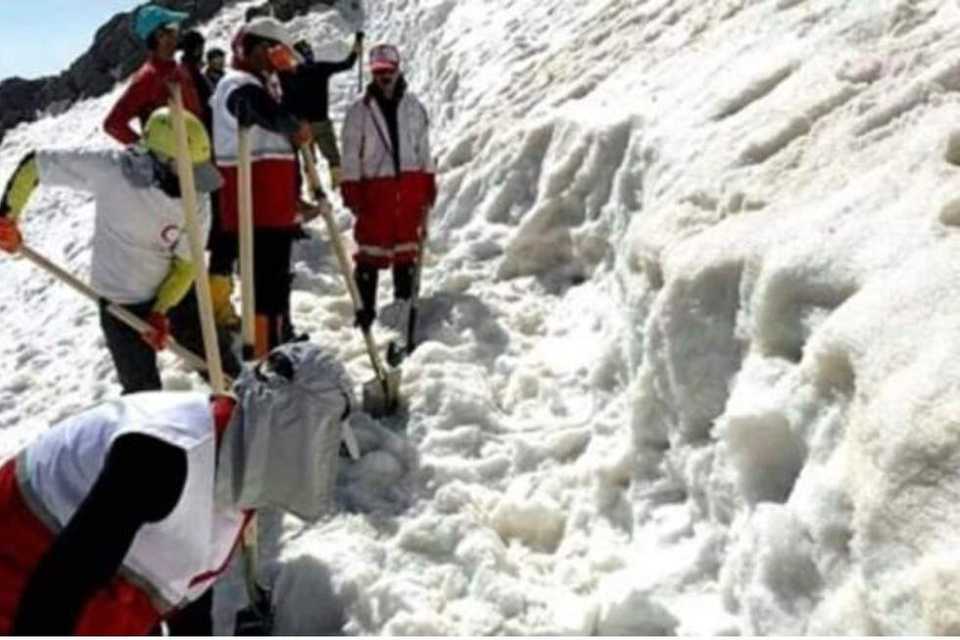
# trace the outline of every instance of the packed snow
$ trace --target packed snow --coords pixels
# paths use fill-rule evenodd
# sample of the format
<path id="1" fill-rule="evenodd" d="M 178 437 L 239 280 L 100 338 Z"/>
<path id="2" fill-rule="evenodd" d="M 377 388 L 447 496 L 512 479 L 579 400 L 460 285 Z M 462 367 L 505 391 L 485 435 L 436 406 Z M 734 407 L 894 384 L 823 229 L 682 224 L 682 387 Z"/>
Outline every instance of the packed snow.
<path id="1" fill-rule="evenodd" d="M 363 456 L 339 471 L 340 513 L 315 525 L 269 513 L 263 520 L 263 574 L 273 588 L 279 634 L 951 634 L 960 632 L 960 507 L 960 241 L 953 230 L 960 222 L 960 4 L 946 0 L 469 0 L 367 0 L 368 35 L 400 44 L 407 76 L 431 113 L 442 191 L 431 217 L 419 348 L 404 366 L 404 410 L 387 420 L 353 416 Z M 0 454 L 11 454 L 52 422 L 119 391 L 93 306 L 25 262 L 0 259 L 3 379 L 0 383 Z M 358 385 L 372 376 L 325 231 L 317 225 L 295 254 L 294 324 L 343 359 Z M 23 222 L 27 243 L 80 275 L 89 264 L 92 206 L 85 194 L 41 188 Z M 11 131 L 0 148 L 0 176 L 4 182 L 27 149 L 51 146 L 110 146 L 98 127 L 117 92 Z M 336 11 L 318 10 L 291 23 L 327 59 L 346 55 L 351 27 Z M 212 45 L 226 45 L 248 3 L 239 3 L 204 27 Z M 221 631 L 244 602 L 236 572 L 217 596 Z M 171 389 L 202 388 L 202 380 L 164 355 L 164 382 Z M 337 122 L 356 91 L 356 74 L 345 73 L 334 81 L 333 112 Z M 379 298 L 389 307 L 389 276 Z M 350 214 L 337 211 L 346 235 Z"/>

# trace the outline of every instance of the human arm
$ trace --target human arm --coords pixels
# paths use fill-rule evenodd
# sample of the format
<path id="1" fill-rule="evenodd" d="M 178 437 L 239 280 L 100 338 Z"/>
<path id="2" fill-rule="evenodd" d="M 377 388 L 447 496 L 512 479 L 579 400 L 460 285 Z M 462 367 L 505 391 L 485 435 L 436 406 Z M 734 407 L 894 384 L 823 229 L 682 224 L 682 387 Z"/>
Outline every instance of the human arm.
<path id="1" fill-rule="evenodd" d="M 130 122 L 140 114 L 145 104 L 151 100 L 151 92 L 146 82 L 140 81 L 135 77 L 109 112 L 103 123 L 103 128 L 105 132 L 123 145 L 129 145 L 138 141 L 141 136 L 130 126 Z"/>
<path id="2" fill-rule="evenodd" d="M 354 44 L 348 56 L 341 61 L 333 62 L 320 62 L 316 63 L 319 69 L 327 76 L 351 69 L 355 64 L 362 49 L 363 37 L 363 32 L 358 32 L 355 37 Z"/>
<path id="3" fill-rule="evenodd" d="M 364 131 L 364 116 L 362 103 L 357 103 L 348 110 L 343 123 L 341 133 L 342 155 L 342 177 L 340 188 L 344 204 L 356 214 L 360 210 L 362 167 L 363 160 L 362 156 Z"/>
<path id="4" fill-rule="evenodd" d="M 11 631 L 18 635 L 71 635 L 87 601 L 115 576 L 141 527 L 148 523 L 160 521 L 172 512 L 179 499 L 186 481 L 187 469 L 186 455 L 183 450 L 147 435 L 134 433 L 119 437 L 112 446 L 101 471 L 89 493 L 38 564 L 27 584 L 17 610 Z"/>
<path id="5" fill-rule="evenodd" d="M 241 128 L 256 125 L 273 132 L 288 135 L 293 135 L 301 129 L 301 122 L 291 113 L 282 107 L 265 89 L 257 85 L 249 84 L 240 87 L 232 92 L 227 101 L 227 108 L 230 114 L 237 118 L 238 124 Z"/>

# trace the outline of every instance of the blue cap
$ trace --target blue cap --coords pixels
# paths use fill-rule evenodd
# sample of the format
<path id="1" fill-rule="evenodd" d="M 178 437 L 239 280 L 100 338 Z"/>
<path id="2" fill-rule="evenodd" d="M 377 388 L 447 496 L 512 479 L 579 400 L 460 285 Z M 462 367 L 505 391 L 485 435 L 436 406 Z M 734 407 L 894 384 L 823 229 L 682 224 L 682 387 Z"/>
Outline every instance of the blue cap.
<path id="1" fill-rule="evenodd" d="M 133 29 L 135 33 L 142 41 L 146 41 L 153 32 L 162 27 L 172 24 L 177 24 L 187 19 L 189 14 L 185 13 L 172 11 L 165 8 L 150 4 L 144 6 L 136 12 L 134 19 L 134 25 Z"/>

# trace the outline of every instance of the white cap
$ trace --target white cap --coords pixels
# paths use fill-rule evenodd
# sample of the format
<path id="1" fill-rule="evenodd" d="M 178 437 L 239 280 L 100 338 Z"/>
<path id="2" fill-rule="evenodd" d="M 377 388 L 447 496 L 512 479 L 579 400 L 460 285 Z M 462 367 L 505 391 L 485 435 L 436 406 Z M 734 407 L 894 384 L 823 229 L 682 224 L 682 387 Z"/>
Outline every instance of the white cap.
<path id="1" fill-rule="evenodd" d="M 294 48 L 295 41 L 292 35 L 286 27 L 276 19 L 271 17 L 259 17 L 244 25 L 242 30 L 244 34 L 256 36 L 275 41 L 286 45 L 299 62 L 303 62 L 303 58 Z"/>

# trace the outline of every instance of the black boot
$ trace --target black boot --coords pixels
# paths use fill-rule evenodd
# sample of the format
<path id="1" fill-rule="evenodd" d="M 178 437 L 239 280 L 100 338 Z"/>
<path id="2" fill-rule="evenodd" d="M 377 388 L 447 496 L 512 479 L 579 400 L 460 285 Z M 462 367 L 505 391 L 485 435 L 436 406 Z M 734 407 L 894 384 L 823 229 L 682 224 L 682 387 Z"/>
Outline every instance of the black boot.
<path id="1" fill-rule="evenodd" d="M 359 292 L 361 308 L 356 311 L 355 326 L 365 330 L 369 329 L 376 317 L 376 303 L 378 279 L 378 270 L 374 267 L 357 265 L 354 276 Z"/>

